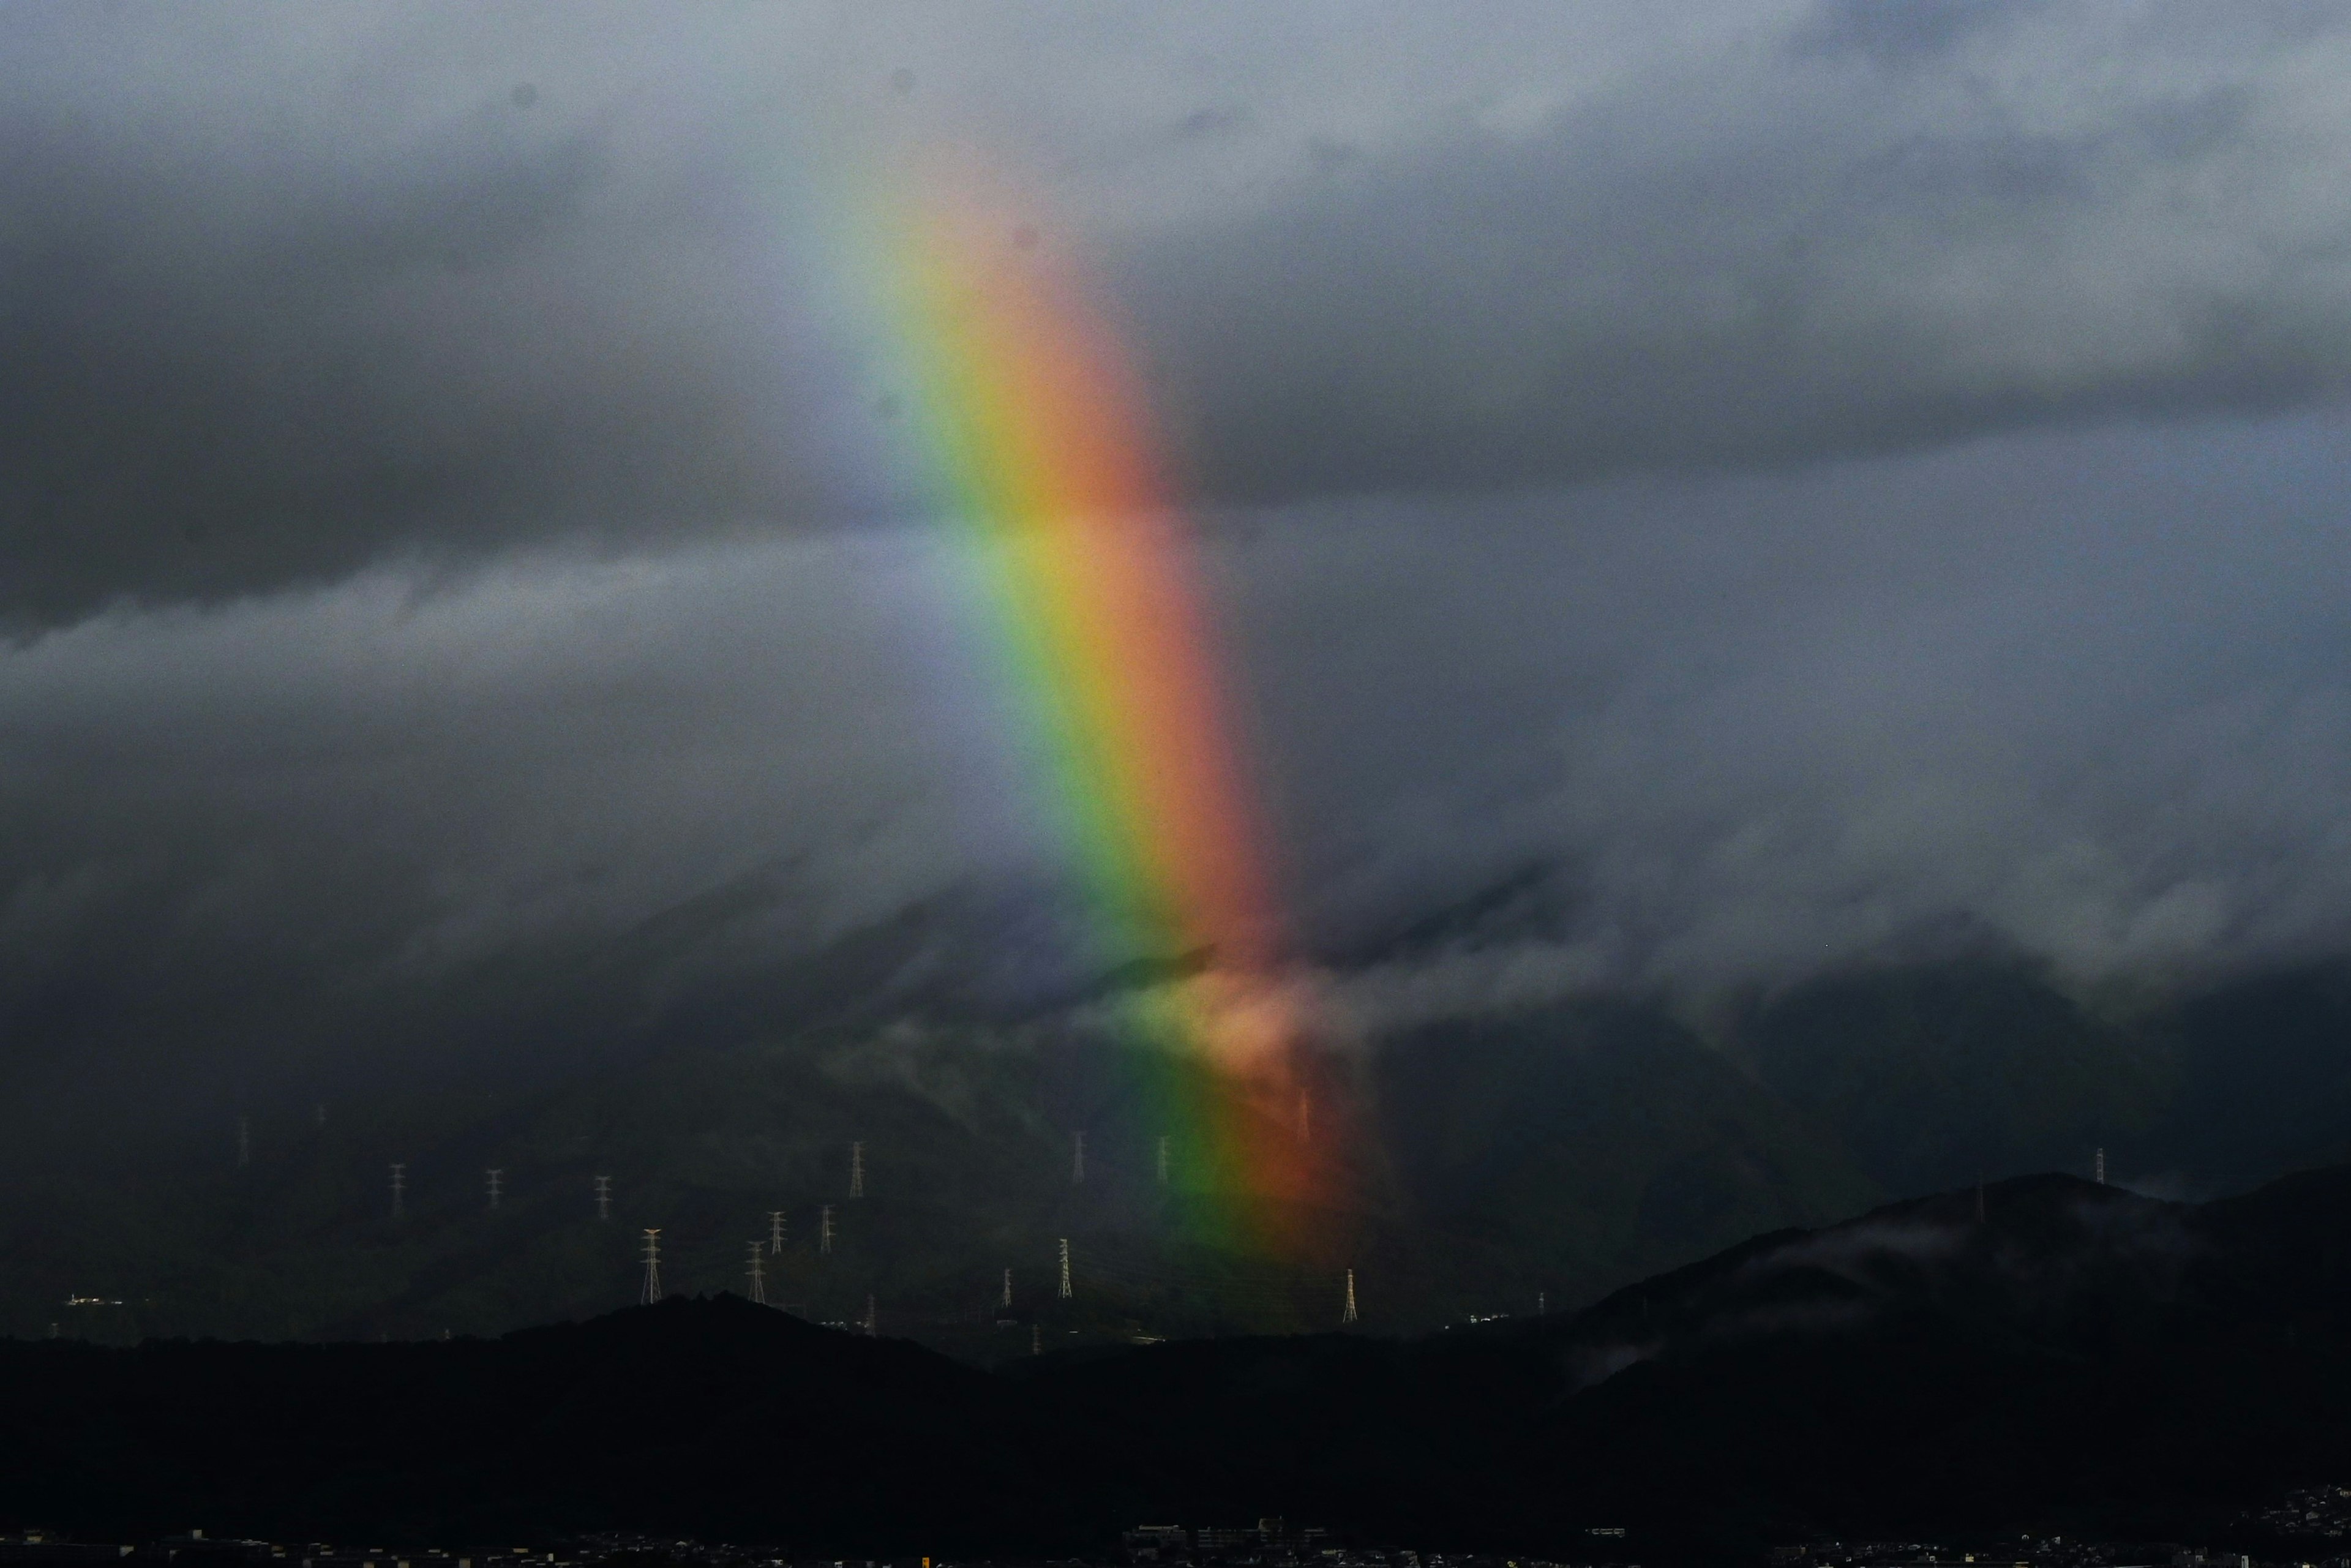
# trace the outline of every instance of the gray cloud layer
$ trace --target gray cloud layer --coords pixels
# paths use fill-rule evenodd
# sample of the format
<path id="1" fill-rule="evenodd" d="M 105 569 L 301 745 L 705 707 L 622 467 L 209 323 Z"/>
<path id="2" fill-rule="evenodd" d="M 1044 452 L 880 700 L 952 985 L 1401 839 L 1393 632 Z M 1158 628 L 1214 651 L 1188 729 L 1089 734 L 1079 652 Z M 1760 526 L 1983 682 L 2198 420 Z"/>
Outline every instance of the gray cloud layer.
<path id="1" fill-rule="evenodd" d="M 1999 946 L 2043 956 L 2083 980 L 2179 981 L 2342 947 L 2351 892 L 2351 706 L 2343 424 L 2331 419 L 2166 433 L 2035 436 L 1773 478 L 1619 482 L 1503 503 L 1343 503 L 1236 516 L 1207 538 L 1301 935 L 1363 1027 L 1520 1006 L 1593 987 L 1663 985 L 1686 996 L 1791 978 L 1880 954 Z M 1083 977 L 1084 953 L 1034 900 L 1058 866 L 930 538 L 893 533 L 724 543 L 642 561 L 540 555 L 437 587 L 396 573 L 207 611 L 112 613 L 1 655 L 1 998 L 19 1074 L 157 1046 L 317 1062 L 363 1054 L 584 1050 L 632 1028 L 758 1037 L 789 1026 L 822 977 L 879 995 L 1046 999 Z M 1544 874 L 1516 899 L 1398 946 L 1397 935 L 1532 867 Z"/>
<path id="2" fill-rule="evenodd" d="M 1282 497 L 1369 488 L 1495 487 L 1647 468 L 1772 464 L 1934 443 L 1975 432 L 2135 414 L 2278 408 L 2340 395 L 2351 361 L 2351 201 L 2335 179 L 2351 130 L 2333 72 L 2346 41 L 2306 12 L 2205 7 L 1886 6 L 1836 5 L 1721 49 L 1657 63 L 1511 125 L 1497 111 L 1436 126 L 1426 143 L 1389 151 L 1317 143 L 1322 169 L 1259 208 L 1146 246 L 1135 261 L 1152 337 L 1187 398 L 1200 469 L 1218 493 Z"/>
<path id="3" fill-rule="evenodd" d="M 1038 892 L 1056 873 L 925 528 L 838 528 L 918 509 L 919 487 L 886 462 L 886 381 L 841 241 L 841 190 L 918 146 L 978 143 L 1093 257 L 1165 402 L 1249 705 L 1302 939 L 1364 1027 L 1631 983 L 1704 994 L 1886 953 L 1991 941 L 2090 977 L 2174 977 L 2342 947 L 2351 900 L 2341 387 L 2351 348 L 2346 253 L 2351 24 L 2304 6 L 1807 5 L 1374 7 L 1319 6 L 708 8 L 651 27 L 619 8 L 0 9 L 0 608 L 20 636 L 0 653 L 0 1015 L 15 1103 L 110 1089 L 89 1063 L 571 1049 L 633 1027 L 757 1033 L 826 987 L 1007 1008 L 1081 977 Z"/>
<path id="4" fill-rule="evenodd" d="M 13 613 L 54 621 L 125 593 L 153 601 L 335 578 L 390 551 L 460 556 L 577 534 L 624 548 L 716 528 L 810 525 L 907 507 L 914 492 L 876 465 L 872 406 L 889 392 L 839 302 L 865 285 L 835 234 L 854 188 L 911 146 L 979 144 L 1094 252 L 1139 335 L 1198 495 L 1225 502 L 1541 486 L 1629 469 L 1781 464 L 2118 413 L 2279 409 L 2337 396 L 2351 359 L 2351 202 L 2336 174 L 2351 148 L 2351 26 L 2308 6 L 1829 5 L 1682 7 L 1667 27 L 1645 8 L 1487 7 L 1458 23 L 1413 7 L 950 7 L 693 11 L 653 28 L 626 8 L 9 8 L 0 26 L 0 581 Z"/>

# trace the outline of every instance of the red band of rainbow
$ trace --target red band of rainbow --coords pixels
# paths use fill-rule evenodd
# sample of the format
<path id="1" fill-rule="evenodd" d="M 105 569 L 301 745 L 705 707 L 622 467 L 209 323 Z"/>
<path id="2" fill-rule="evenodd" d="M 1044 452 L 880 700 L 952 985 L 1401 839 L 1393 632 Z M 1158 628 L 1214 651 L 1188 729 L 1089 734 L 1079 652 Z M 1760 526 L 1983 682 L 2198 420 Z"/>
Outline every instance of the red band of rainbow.
<path id="1" fill-rule="evenodd" d="M 1154 1075 L 1158 1108 L 1186 1155 L 1189 1187 L 1212 1193 L 1224 1239 L 1276 1246 L 1327 1193 L 1329 1162 L 1316 1155 L 1339 1130 L 1329 1117 L 1318 1140 L 1301 1124 L 1303 1010 L 1282 967 L 1282 928 L 1259 812 L 1239 750 L 1188 529 L 1172 504 L 1146 398 L 1122 343 L 1093 308 L 1069 263 L 1034 243 L 1035 231 L 954 200 L 932 200 L 891 246 L 893 316 L 918 405 L 908 410 L 978 585 L 1004 689 L 1022 716 L 1057 835 L 1084 891 L 1105 966 L 1145 962 L 1168 977 L 1120 998 L 1122 1031 L 1165 1058 Z"/>

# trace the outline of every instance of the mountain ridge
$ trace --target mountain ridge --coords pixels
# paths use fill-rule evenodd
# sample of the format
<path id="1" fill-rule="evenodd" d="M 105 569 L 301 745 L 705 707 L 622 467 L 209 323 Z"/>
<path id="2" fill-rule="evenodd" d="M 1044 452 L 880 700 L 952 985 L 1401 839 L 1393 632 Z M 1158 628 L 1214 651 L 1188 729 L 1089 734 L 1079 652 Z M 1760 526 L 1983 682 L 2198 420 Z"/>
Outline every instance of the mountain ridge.
<path id="1" fill-rule="evenodd" d="M 2351 985 L 2337 966 L 2263 977 L 2124 1019 L 2095 1013 L 2027 967 L 1973 963 L 1865 971 L 1799 988 L 1734 1020 L 1727 1041 L 1701 1039 L 1655 998 L 1590 997 L 1493 1017 L 1426 1022 L 1327 1065 L 1357 1104 L 1353 1207 L 1307 1220 L 1342 1256 L 1274 1271 L 1219 1241 L 1178 1139 L 1171 1189 L 1155 1184 L 1152 1147 L 1174 1129 L 1145 1084 L 1186 1070 L 1104 1043 L 956 1027 L 688 1044 L 524 1090 L 484 1084 L 330 1104 L 320 1125 L 304 1103 L 251 1115 L 252 1166 L 234 1165 L 234 1129 L 92 1144 L 78 1161 L 0 1182 L 0 1331 L 131 1340 L 157 1333 L 287 1336 L 477 1334 L 608 1309 L 636 1294 L 636 1229 L 661 1226 L 675 1281 L 701 1292 L 743 1287 L 746 1248 L 784 1210 L 788 1245 L 768 1261 L 770 1295 L 829 1322 L 859 1317 L 871 1295 L 890 1325 L 984 1364 L 1021 1353 L 1063 1237 L 1092 1276 L 1100 1336 L 1304 1330 L 1337 1322 L 1344 1267 L 1355 1266 L 1364 1312 L 1392 1331 L 1583 1303 L 1763 1230 L 1831 1222 L 1890 1198 L 2041 1167 L 2087 1170 L 2101 1145 L 2116 1174 L 2172 1196 L 2219 1196 L 2296 1166 L 2351 1155 L 2338 1113 L 2351 1113 Z M 850 1143 L 866 1143 L 868 1197 L 852 1203 L 846 1183 Z M 390 1221 L 388 1168 L 406 1166 L 405 1218 Z M 1071 1186 L 1070 1139 L 1088 1133 L 1089 1182 Z M 590 1186 L 613 1176 L 613 1220 L 598 1225 Z M 504 1207 L 486 1212 L 487 1168 L 503 1169 Z M 823 1205 L 834 1207 L 835 1250 L 818 1254 Z M 1014 1271 L 1015 1310 L 1000 1312 L 1004 1270 Z"/>

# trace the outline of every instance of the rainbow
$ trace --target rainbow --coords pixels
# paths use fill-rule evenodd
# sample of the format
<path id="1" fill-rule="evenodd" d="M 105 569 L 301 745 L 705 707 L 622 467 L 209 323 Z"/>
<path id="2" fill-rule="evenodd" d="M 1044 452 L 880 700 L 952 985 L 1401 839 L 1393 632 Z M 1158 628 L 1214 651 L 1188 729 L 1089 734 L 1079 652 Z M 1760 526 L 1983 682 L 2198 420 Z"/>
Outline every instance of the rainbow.
<path id="1" fill-rule="evenodd" d="M 995 204 L 935 195 L 891 227 L 889 313 L 912 396 L 905 410 L 940 509 L 958 534 L 1008 711 L 1022 732 L 1034 789 L 1086 900 L 1099 964 L 1148 977 L 1117 998 L 1118 1028 L 1153 1061 L 1153 1103 L 1186 1158 L 1188 1187 L 1210 1195 L 1206 1223 L 1224 1240 L 1280 1246 L 1328 1195 L 1332 1119 L 1313 1137 L 1301 1049 L 1310 1022 L 1287 969 L 1266 833 L 1238 737 L 1187 526 L 1173 502 L 1145 393 L 1120 340 L 1100 315 L 1071 259 Z"/>

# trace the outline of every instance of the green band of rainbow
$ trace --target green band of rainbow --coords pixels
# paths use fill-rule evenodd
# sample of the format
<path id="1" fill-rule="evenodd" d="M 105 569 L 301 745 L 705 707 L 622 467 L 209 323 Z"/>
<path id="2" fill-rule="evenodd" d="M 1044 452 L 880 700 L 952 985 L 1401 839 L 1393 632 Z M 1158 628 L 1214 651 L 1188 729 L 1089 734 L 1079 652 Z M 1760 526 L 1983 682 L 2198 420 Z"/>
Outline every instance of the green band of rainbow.
<path id="1" fill-rule="evenodd" d="M 935 199 L 893 227 L 888 294 L 904 367 L 918 392 L 910 413 L 946 511 L 959 531 L 1006 691 L 1021 717 L 1056 831 L 1084 889 L 1104 962 L 1207 960 L 1203 973 L 1144 988 L 1123 1002 L 1122 1027 L 1166 1058 L 1155 1079 L 1159 1110 L 1220 1197 L 1231 1239 L 1278 1241 L 1279 1212 L 1315 1201 L 1324 1164 L 1292 1119 L 1303 1019 L 1280 968 L 1281 922 L 1269 877 L 1265 836 L 1235 741 L 1188 534 L 1169 501 L 1145 399 L 1126 355 L 1064 263 L 1026 239 L 1034 232 L 956 201 Z"/>

